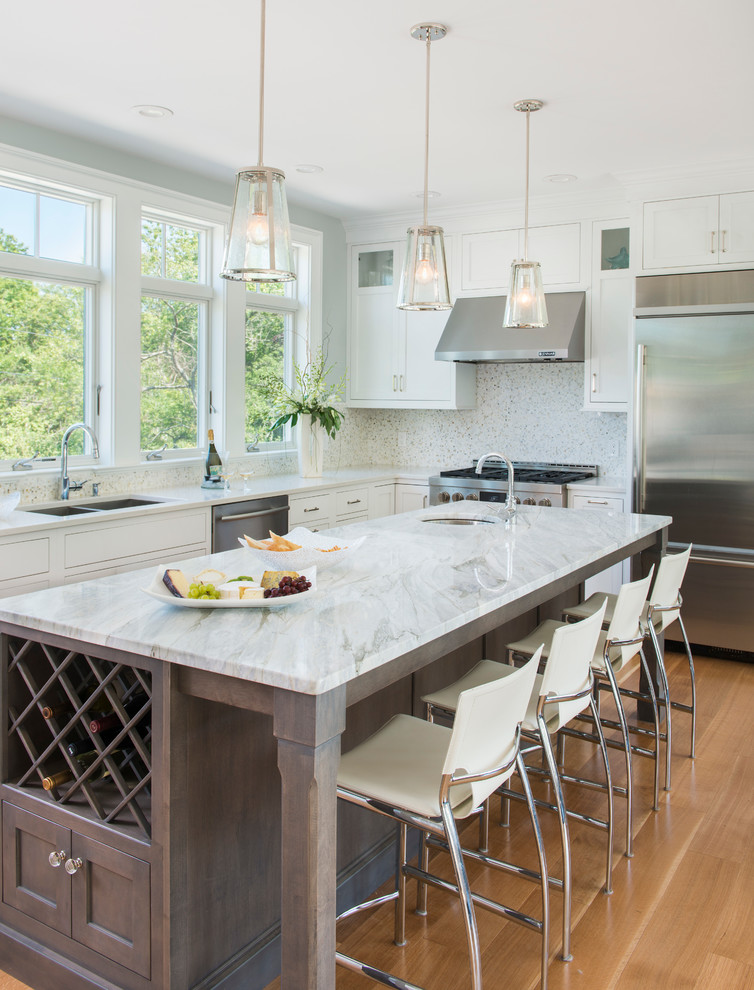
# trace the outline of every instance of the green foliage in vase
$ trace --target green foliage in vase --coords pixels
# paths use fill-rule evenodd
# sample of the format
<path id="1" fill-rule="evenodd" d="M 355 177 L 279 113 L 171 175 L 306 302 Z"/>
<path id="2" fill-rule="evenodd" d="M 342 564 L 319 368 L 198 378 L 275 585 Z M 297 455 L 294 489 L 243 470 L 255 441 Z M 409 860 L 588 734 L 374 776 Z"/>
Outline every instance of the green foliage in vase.
<path id="1" fill-rule="evenodd" d="M 334 371 L 334 365 L 327 366 L 324 352 L 319 348 L 314 357 L 302 367 L 294 364 L 294 385 L 290 386 L 278 375 L 274 374 L 263 377 L 260 382 L 260 389 L 272 406 L 278 416 L 272 427 L 272 431 L 289 422 L 294 427 L 300 415 L 310 415 L 313 422 L 320 423 L 330 437 L 334 437 L 342 424 L 343 414 L 334 406 L 345 397 L 345 375 L 333 386 L 328 379 Z"/>

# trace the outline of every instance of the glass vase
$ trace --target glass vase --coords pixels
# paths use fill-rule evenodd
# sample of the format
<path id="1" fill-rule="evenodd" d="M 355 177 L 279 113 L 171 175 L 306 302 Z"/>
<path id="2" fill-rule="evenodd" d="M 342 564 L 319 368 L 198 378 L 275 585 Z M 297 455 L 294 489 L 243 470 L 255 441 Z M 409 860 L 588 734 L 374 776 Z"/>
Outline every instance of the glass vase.
<path id="1" fill-rule="evenodd" d="M 322 476 L 323 470 L 323 458 L 325 430 L 320 423 L 314 420 L 307 414 L 300 414 L 299 419 L 300 434 L 299 439 L 299 475 L 304 478 L 317 478 Z"/>

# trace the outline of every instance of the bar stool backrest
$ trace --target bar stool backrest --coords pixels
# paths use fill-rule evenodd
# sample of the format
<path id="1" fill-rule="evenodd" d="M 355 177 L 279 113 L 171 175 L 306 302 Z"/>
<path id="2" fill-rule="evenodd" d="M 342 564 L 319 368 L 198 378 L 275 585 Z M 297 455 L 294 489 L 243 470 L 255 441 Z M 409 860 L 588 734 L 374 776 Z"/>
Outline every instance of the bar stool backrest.
<path id="1" fill-rule="evenodd" d="M 470 775 L 483 774 L 510 763 L 515 759 L 517 747 L 517 728 L 524 718 L 532 692 L 542 650 L 541 645 L 528 663 L 507 676 L 462 692 L 459 696 L 451 740 L 446 755 L 443 774 L 463 773 Z M 454 815 L 463 818 L 479 806 L 514 772 L 514 764 L 506 772 L 488 779 L 457 786 L 468 789 L 470 801 L 460 807 L 453 797 Z"/>
<path id="2" fill-rule="evenodd" d="M 641 647 L 640 624 L 641 614 L 645 604 L 654 571 L 654 564 L 645 578 L 624 585 L 620 588 L 615 604 L 613 614 L 607 633 L 607 641 L 624 642 L 639 639 L 637 644 L 613 648 L 610 658 L 614 663 L 618 658 L 618 651 L 620 651 L 620 667 L 632 659 L 638 652 Z"/>
<path id="3" fill-rule="evenodd" d="M 545 717 L 548 722 L 557 714 L 557 728 L 565 724 L 589 706 L 589 689 L 591 685 L 591 663 L 597 644 L 607 604 L 606 597 L 600 608 L 590 616 L 578 622 L 559 626 L 554 633 L 549 655 L 543 676 L 540 691 L 541 695 L 551 695 L 557 697 L 566 697 L 587 692 L 583 697 L 545 705 Z"/>
<path id="4" fill-rule="evenodd" d="M 666 555 L 661 559 L 657 572 L 657 576 L 649 597 L 649 606 L 671 606 L 677 602 L 681 586 L 692 550 L 692 544 L 686 550 L 678 554 Z M 653 612 L 653 623 L 656 630 L 661 632 L 678 618 L 680 609 L 676 608 L 668 611 Z"/>

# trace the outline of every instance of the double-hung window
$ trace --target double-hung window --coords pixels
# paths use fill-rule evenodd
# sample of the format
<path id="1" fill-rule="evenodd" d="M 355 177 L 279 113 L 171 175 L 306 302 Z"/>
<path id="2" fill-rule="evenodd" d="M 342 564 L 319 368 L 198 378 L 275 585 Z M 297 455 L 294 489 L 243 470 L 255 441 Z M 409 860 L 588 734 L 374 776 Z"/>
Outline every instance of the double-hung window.
<path id="1" fill-rule="evenodd" d="M 102 274 L 96 265 L 97 247 L 95 236 L 98 201 L 76 190 L 31 183 L 22 177 L 9 174 L 0 176 L 0 423 L 0 470 L 25 457 L 57 457 L 63 432 L 71 424 L 82 421 L 92 422 L 96 401 L 96 369 L 97 293 Z M 71 438 L 70 453 L 88 453 L 89 440 L 80 430 Z"/>
<path id="2" fill-rule="evenodd" d="M 321 341 L 319 310 L 312 305 L 313 297 L 320 301 L 320 252 L 315 249 L 321 242 L 312 232 L 294 228 L 292 237 L 297 275 L 297 280 L 283 283 L 264 283 L 247 285 L 245 327 L 245 374 L 244 383 L 245 405 L 245 440 L 247 447 L 257 447 L 262 450 L 272 450 L 286 446 L 293 438 L 290 426 L 286 424 L 273 432 L 270 427 L 275 417 L 259 387 L 260 381 L 270 374 L 282 378 L 290 387 L 294 380 L 294 364 L 303 366 Z"/>
<path id="3" fill-rule="evenodd" d="M 142 275 L 140 379 L 140 444 L 142 452 L 159 451 L 193 451 L 202 447 L 208 409 L 209 327 L 210 309 L 214 293 L 209 272 L 209 230 L 177 218 L 144 211 L 142 216 L 141 239 Z"/>

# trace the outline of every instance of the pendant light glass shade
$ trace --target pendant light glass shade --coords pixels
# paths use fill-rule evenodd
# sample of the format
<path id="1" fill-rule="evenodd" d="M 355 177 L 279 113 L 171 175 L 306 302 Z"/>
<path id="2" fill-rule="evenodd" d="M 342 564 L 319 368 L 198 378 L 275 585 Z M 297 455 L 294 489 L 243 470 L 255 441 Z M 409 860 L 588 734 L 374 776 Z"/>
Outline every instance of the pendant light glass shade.
<path id="1" fill-rule="evenodd" d="M 538 262 L 522 261 L 513 261 L 511 268 L 511 274 L 503 325 L 507 328 L 540 328 L 548 325 L 548 318 L 543 287 L 541 267 Z"/>
<path id="2" fill-rule="evenodd" d="M 408 227 L 405 260 L 401 274 L 399 290 L 399 308 L 407 310 L 443 310 L 451 308 L 443 235 L 442 228 L 434 226 L 414 226 Z"/>
<path id="3" fill-rule="evenodd" d="M 266 0 L 260 0 L 260 59 L 258 165 L 240 170 L 237 174 L 232 212 L 221 277 L 244 282 L 281 282 L 295 279 L 285 184 L 284 172 L 263 165 L 264 104 Z"/>
<path id="4" fill-rule="evenodd" d="M 442 39 L 447 32 L 447 27 L 437 24 L 422 24 L 413 26 L 411 33 L 413 38 L 426 42 L 425 152 L 424 183 L 424 208 L 423 223 L 408 228 L 405 257 L 400 280 L 397 305 L 399 309 L 421 311 L 446 310 L 452 307 L 449 290 L 443 233 L 443 228 L 427 224 L 428 185 L 430 42 Z"/>
<path id="5" fill-rule="evenodd" d="M 262 166 L 243 169 L 237 173 L 234 199 L 229 232 L 221 276 L 227 279 L 254 282 L 280 282 L 295 279 L 288 212 L 283 172 Z"/>
<path id="6" fill-rule="evenodd" d="M 511 267 L 510 281 L 503 323 L 503 328 L 518 328 L 529 329 L 546 327 L 549 323 L 547 312 L 540 263 L 528 260 L 528 212 L 529 190 L 529 135 L 530 113 L 542 109 L 543 103 L 539 100 L 522 100 L 513 105 L 516 110 L 526 113 L 526 173 L 525 194 L 524 257 L 520 260 L 514 260 Z"/>

